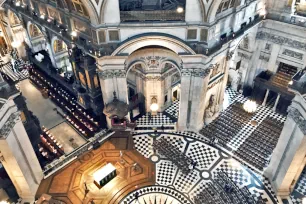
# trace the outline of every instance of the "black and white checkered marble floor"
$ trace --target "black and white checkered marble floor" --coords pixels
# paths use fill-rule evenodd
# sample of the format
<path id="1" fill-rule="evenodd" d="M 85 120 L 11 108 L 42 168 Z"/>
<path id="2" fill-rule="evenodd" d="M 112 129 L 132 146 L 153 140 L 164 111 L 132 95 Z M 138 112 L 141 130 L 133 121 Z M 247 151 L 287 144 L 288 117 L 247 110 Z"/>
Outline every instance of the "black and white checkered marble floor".
<path id="1" fill-rule="evenodd" d="M 171 125 L 175 125 L 171 119 L 162 113 L 157 113 L 157 115 L 152 115 L 150 119 L 150 117 L 148 113 L 145 115 L 144 115 L 136 121 L 138 127 L 145 126 L 152 126 Z"/>
<path id="2" fill-rule="evenodd" d="M 227 145 L 228 146 L 233 150 L 237 150 L 245 141 L 252 133 L 257 127 L 257 126 L 250 125 L 252 120 L 256 120 L 258 122 L 258 126 L 267 116 L 269 116 L 282 122 L 286 121 L 286 116 L 281 115 L 277 113 L 272 110 L 271 106 L 263 106 L 259 105 L 257 110 L 255 114 L 246 125 L 244 125 L 240 131 L 237 134 Z M 225 98 L 225 104 L 231 104 L 235 102 L 245 102 L 248 98 L 244 98 L 241 94 L 237 92 L 232 90 L 231 88 L 227 88 L 225 92 L 226 97 Z"/>
<path id="3" fill-rule="evenodd" d="M 241 188 L 247 186 L 251 193 L 255 196 L 261 196 L 266 203 L 278 203 L 270 184 L 262 175 L 257 175 L 253 172 L 242 165 L 238 161 L 233 159 L 229 154 L 222 150 L 211 146 L 199 134 L 188 132 L 164 133 L 153 134 L 155 133 L 137 133 L 133 136 L 136 149 L 147 158 L 149 158 L 156 166 L 156 171 L 155 173 L 157 186 L 170 188 L 176 190 L 185 196 L 192 203 L 195 196 L 199 194 L 203 188 L 215 178 L 217 172 L 222 171 L 226 172 L 233 181 Z M 184 154 L 198 163 L 196 169 L 187 174 L 185 174 L 175 165 L 168 159 L 154 151 L 152 147 L 153 141 L 161 139 L 164 138 L 172 144 L 179 148 Z"/>
<path id="4" fill-rule="evenodd" d="M 300 204 L 302 203 L 302 199 L 306 197 L 306 165 L 305 167 L 299 179 L 299 180 L 296 185 L 295 188 L 290 197 L 291 202 L 294 204 Z"/>
<path id="5" fill-rule="evenodd" d="M 177 119 L 178 119 L 179 111 L 179 109 L 180 101 L 178 100 L 174 101 L 165 111 L 166 112 L 169 114 L 173 117 Z"/>

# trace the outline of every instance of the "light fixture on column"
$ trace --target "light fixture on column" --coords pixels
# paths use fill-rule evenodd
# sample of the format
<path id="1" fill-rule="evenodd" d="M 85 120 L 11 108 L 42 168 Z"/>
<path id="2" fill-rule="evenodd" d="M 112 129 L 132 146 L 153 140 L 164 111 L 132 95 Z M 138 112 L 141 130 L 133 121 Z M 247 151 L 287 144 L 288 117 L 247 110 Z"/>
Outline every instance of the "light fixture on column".
<path id="1" fill-rule="evenodd" d="M 77 37 L 77 32 L 76 31 L 72 31 L 71 34 L 71 36 L 76 37 Z"/>
<path id="2" fill-rule="evenodd" d="M 13 41 L 11 44 L 12 47 L 15 48 L 19 48 L 17 47 L 21 46 L 21 42 L 17 41 Z"/>
<path id="3" fill-rule="evenodd" d="M 256 102 L 249 99 L 250 100 L 248 100 L 243 104 L 243 108 L 246 112 L 250 113 L 254 113 L 257 109 L 257 105 Z"/>
<path id="4" fill-rule="evenodd" d="M 155 95 L 153 98 L 152 96 L 150 110 L 153 112 L 157 112 L 157 111 L 159 107 L 157 103 L 157 99 Z"/>

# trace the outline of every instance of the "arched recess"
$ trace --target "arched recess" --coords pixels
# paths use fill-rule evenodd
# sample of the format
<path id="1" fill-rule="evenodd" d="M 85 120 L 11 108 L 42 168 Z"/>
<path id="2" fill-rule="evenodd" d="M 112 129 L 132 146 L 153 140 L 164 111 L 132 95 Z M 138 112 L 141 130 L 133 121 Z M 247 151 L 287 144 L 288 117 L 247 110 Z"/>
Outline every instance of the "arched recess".
<path id="1" fill-rule="evenodd" d="M 146 47 L 133 52 L 126 60 L 126 72 L 128 101 L 133 110 L 139 108 L 141 114 L 152 111 L 150 109 L 152 103 L 157 103 L 159 112 L 164 110 L 173 103 L 177 104 L 176 109 L 168 113 L 173 115 L 174 117 L 178 118 L 179 106 L 179 102 L 181 98 L 180 90 L 181 84 L 181 65 L 180 67 L 181 60 L 179 56 L 171 50 L 159 47 Z M 135 113 L 130 112 L 131 116 L 135 117 Z M 138 102 L 140 98 L 141 103 Z M 134 99 L 138 99 L 135 102 Z"/>
<path id="2" fill-rule="evenodd" d="M 213 1 L 209 8 L 207 18 L 207 22 L 210 23 L 214 22 L 216 19 L 217 12 L 220 5 L 224 0 L 216 0 L 214 1 Z M 231 6 L 236 6 L 237 2 L 239 2 L 238 0 L 234 0 L 233 3 L 235 3 Z M 232 1 L 228 0 L 228 5 L 227 7 L 229 8 L 231 3 L 231 2 Z"/>
<path id="3" fill-rule="evenodd" d="M 160 34 L 149 34 L 146 36 L 141 35 L 132 37 L 132 39 L 129 39 L 122 43 L 112 54 L 112 56 L 126 55 L 130 55 L 137 50 L 144 47 L 157 46 L 163 47 L 173 51 L 174 53 L 178 54 L 182 54 L 195 55 L 196 53 L 187 45 L 181 40 L 172 36 Z"/>
<path id="4" fill-rule="evenodd" d="M 29 21 L 27 24 L 27 29 L 29 36 L 32 40 L 32 38 L 44 37 L 42 32 L 40 28 L 36 25 Z"/>
<path id="5" fill-rule="evenodd" d="M 95 25 L 98 25 L 99 23 L 99 17 L 97 13 L 97 11 L 94 6 L 91 2 L 92 1 L 84 0 L 79 0 L 82 2 L 88 13 L 90 22 Z"/>
<path id="6" fill-rule="evenodd" d="M 54 57 L 55 65 L 59 74 L 60 74 L 64 77 L 68 77 L 70 79 L 73 74 L 72 67 L 72 66 L 69 59 L 68 47 L 66 43 L 62 40 L 60 39 L 56 36 L 54 36 L 51 40 L 52 53 Z"/>
<path id="7" fill-rule="evenodd" d="M 185 11 L 186 9 L 185 18 L 186 22 L 200 22 L 198 21 L 206 22 L 207 18 L 205 10 L 205 5 L 203 1 L 207 1 L 205 0 L 186 0 L 186 6 Z M 200 15 L 200 19 L 198 19 L 198 15 Z"/>
<path id="8" fill-rule="evenodd" d="M 19 25 L 21 22 L 19 18 L 15 13 L 10 10 L 8 10 L 8 16 L 9 22 L 11 26 Z"/>

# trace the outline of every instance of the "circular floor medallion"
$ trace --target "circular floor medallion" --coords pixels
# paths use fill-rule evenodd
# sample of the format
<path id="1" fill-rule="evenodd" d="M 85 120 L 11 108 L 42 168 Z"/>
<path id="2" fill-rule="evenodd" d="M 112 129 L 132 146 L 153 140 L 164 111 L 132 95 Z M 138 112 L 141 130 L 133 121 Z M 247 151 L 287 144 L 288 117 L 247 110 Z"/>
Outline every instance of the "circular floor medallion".
<path id="1" fill-rule="evenodd" d="M 151 158 L 151 161 L 156 162 L 160 161 L 159 160 L 159 157 L 155 155 L 154 154 Z"/>
<path id="2" fill-rule="evenodd" d="M 207 179 L 211 176 L 210 175 L 209 172 L 204 171 L 203 173 L 202 171 L 202 178 Z"/>

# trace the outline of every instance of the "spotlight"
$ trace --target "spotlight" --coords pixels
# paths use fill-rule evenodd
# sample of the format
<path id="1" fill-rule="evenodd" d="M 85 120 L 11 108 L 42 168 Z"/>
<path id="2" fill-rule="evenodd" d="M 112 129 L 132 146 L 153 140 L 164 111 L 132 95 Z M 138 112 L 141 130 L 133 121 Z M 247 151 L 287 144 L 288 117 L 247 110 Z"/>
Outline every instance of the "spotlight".
<path id="1" fill-rule="evenodd" d="M 302 200 L 302 204 L 306 204 L 306 198 L 305 196 Z"/>
<path id="2" fill-rule="evenodd" d="M 71 34 L 71 36 L 76 37 L 77 37 L 77 32 L 76 31 L 72 31 Z"/>
<path id="3" fill-rule="evenodd" d="M 176 11 L 179 13 L 185 12 L 184 11 L 183 7 L 178 7 Z"/>

